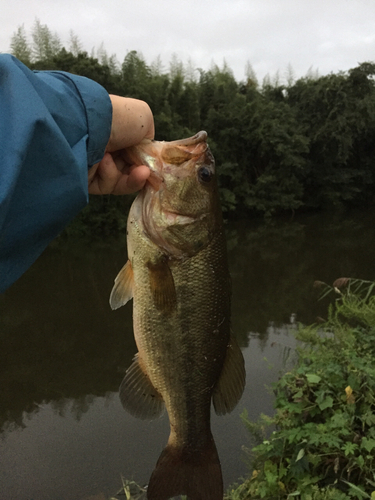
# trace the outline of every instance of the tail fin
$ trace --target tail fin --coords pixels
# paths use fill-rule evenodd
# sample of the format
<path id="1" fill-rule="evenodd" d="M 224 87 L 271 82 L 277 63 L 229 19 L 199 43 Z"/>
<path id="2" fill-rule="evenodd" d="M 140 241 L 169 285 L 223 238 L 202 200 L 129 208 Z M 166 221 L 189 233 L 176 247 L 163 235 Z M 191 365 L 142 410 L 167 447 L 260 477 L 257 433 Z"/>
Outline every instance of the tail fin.
<path id="1" fill-rule="evenodd" d="M 215 444 L 212 437 L 206 447 L 201 450 L 194 453 L 186 448 L 181 448 L 168 444 L 161 454 L 154 470 L 151 476 L 147 491 L 147 496 L 148 500 L 166 500 L 179 495 L 186 495 L 189 500 L 223 500 L 223 483 L 220 463 Z"/>

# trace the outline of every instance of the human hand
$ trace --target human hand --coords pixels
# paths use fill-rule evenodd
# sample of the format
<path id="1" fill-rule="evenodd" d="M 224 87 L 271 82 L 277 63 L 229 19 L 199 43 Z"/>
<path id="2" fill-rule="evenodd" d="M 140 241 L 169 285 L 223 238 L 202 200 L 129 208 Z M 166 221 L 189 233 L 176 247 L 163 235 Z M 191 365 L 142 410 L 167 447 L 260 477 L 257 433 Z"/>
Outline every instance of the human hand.
<path id="1" fill-rule="evenodd" d="M 143 165 L 139 166 L 129 164 L 126 159 L 126 148 L 137 144 L 146 138 L 154 139 L 154 122 L 152 113 L 149 107 L 144 101 L 112 95 L 110 95 L 113 109 L 111 133 L 103 159 L 89 170 L 88 178 L 89 194 L 114 194 L 119 195 L 133 193 L 142 188 L 150 174 L 149 168 Z"/>

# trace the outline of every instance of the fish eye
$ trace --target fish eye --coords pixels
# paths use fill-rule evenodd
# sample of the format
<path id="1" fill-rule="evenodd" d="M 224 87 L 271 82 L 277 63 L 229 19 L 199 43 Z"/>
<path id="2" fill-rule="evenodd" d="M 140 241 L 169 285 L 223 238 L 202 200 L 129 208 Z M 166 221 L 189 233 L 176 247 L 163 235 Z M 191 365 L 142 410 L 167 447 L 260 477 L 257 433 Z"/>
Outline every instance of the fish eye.
<path id="1" fill-rule="evenodd" d="M 206 183 L 210 182 L 212 178 L 213 174 L 213 173 L 208 167 L 204 166 L 198 170 L 198 177 L 201 182 Z"/>

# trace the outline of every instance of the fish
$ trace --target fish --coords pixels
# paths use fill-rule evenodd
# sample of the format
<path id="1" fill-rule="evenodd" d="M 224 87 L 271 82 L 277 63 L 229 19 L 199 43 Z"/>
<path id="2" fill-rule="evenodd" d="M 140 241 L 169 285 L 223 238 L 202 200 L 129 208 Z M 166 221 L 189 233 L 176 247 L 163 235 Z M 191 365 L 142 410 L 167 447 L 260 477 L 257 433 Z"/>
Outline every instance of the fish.
<path id="1" fill-rule="evenodd" d="M 117 276 L 110 297 L 111 309 L 117 309 L 133 298 L 133 331 L 138 351 L 121 384 L 119 392 L 122 405 L 133 416 L 144 419 L 152 419 L 160 416 L 166 407 L 170 425 L 169 439 L 157 462 L 148 484 L 146 497 L 150 500 L 163 500 L 184 494 L 191 500 L 223 500 L 223 482 L 220 461 L 210 426 L 211 402 L 217 414 L 222 415 L 232 411 L 242 396 L 245 384 L 245 370 L 242 352 L 231 331 L 231 281 L 229 273 L 227 252 L 214 158 L 207 143 L 207 132 L 201 131 L 192 137 L 170 142 L 146 140 L 127 150 L 129 162 L 150 167 L 150 177 L 132 204 L 127 220 L 127 244 L 128 260 Z"/>

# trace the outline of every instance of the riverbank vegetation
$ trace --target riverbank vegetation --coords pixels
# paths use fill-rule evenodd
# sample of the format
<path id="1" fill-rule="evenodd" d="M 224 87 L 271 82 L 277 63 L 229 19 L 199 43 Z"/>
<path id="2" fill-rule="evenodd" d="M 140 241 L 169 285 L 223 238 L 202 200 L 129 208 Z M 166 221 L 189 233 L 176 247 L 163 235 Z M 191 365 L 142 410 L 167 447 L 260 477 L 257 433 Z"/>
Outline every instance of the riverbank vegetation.
<path id="1" fill-rule="evenodd" d="M 323 288 L 324 292 L 334 292 L 339 298 L 329 307 L 328 318 L 323 324 L 301 328 L 296 337 L 303 343 L 297 350 L 297 360 L 293 368 L 282 376 L 274 386 L 275 400 L 275 414 L 271 416 L 262 415 L 258 423 L 250 422 L 245 413 L 242 419 L 252 434 L 260 438 L 260 443 L 249 451 L 253 470 L 252 475 L 239 486 L 228 492 L 227 500 L 292 500 L 342 500 L 375 498 L 375 287 L 375 283 L 341 278 L 331 287 L 319 282 L 315 285 Z"/>
<path id="2" fill-rule="evenodd" d="M 222 67 L 214 65 L 209 69 L 195 68 L 192 62 L 185 64 L 175 58 L 170 61 L 169 70 L 165 69 L 160 59 L 148 64 L 140 53 L 134 50 L 128 52 L 120 65 L 115 55 L 109 56 L 102 46 L 90 55 L 84 50 L 77 36 L 72 33 L 69 44 L 65 48 L 58 36 L 37 20 L 29 37 L 23 26 L 18 28 L 11 39 L 11 51 L 31 68 L 63 70 L 89 77 L 99 82 L 111 93 L 142 99 L 148 102 L 154 114 L 157 140 L 172 140 L 190 136 L 203 129 L 208 131 L 210 145 L 217 163 L 223 208 L 228 218 L 241 218 L 258 215 L 269 216 L 284 212 L 373 206 L 375 201 L 375 171 L 373 164 L 375 149 L 375 63 L 365 61 L 349 71 L 321 76 L 311 71 L 303 78 L 295 79 L 291 67 L 283 83 L 277 75 L 273 78 L 266 77 L 260 85 L 249 63 L 244 81 L 237 81 L 229 67 L 224 63 Z M 111 234 L 123 228 L 131 198 L 125 200 L 112 197 L 93 197 L 90 204 L 70 229 L 75 234 Z"/>

